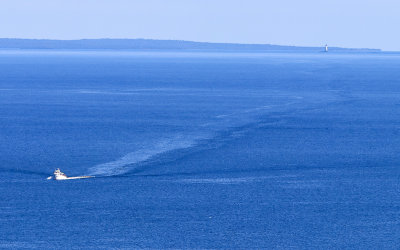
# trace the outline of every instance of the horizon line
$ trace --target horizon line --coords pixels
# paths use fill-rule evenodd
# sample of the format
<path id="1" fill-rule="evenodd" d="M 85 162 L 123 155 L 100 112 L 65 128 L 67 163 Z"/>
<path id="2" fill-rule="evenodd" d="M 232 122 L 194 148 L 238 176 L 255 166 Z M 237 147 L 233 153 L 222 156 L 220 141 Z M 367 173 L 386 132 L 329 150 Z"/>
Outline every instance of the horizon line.
<path id="1" fill-rule="evenodd" d="M 59 41 L 74 41 L 97 40 L 140 40 L 163 41 L 176 41 L 193 43 L 214 44 L 219 44 L 242 45 L 253 45 L 276 46 L 286 47 L 309 48 L 323 48 L 326 44 L 330 48 L 340 49 L 361 50 L 378 50 L 382 52 L 400 52 L 398 51 L 387 51 L 380 48 L 362 48 L 346 47 L 334 46 L 336 45 L 330 46 L 328 42 L 320 46 L 312 45 L 292 45 L 282 44 L 260 43 L 251 43 L 221 42 L 199 41 L 176 39 L 165 39 L 143 38 L 110 38 L 106 37 L 98 38 L 77 38 L 71 39 L 37 38 L 28 38 L 6 37 L 0 37 L 0 40 L 4 40 L 8 39 L 13 40 L 33 40 L 38 41 L 36 40 Z"/>

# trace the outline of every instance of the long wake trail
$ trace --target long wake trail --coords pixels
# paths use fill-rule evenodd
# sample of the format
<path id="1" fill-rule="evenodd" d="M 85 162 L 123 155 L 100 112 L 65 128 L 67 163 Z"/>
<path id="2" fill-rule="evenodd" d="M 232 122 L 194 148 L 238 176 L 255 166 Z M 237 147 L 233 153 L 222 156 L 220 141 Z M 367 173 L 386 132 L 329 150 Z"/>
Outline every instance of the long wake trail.
<path id="1" fill-rule="evenodd" d="M 129 153 L 122 157 L 116 160 L 109 162 L 100 164 L 89 168 L 89 175 L 100 176 L 112 176 L 121 175 L 131 171 L 134 171 L 137 166 L 146 161 L 158 155 L 171 151 L 190 147 L 194 145 L 197 138 L 189 139 L 177 136 L 179 137 L 163 139 L 156 143 L 146 148 L 139 149 L 133 152 Z"/>

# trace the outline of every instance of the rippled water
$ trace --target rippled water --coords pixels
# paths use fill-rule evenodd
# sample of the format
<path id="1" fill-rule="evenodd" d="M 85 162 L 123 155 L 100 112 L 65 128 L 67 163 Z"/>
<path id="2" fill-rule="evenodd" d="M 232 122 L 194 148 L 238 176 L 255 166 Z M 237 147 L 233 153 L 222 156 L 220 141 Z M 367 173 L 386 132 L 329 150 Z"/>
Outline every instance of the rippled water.
<path id="1" fill-rule="evenodd" d="M 0 247 L 11 248 L 326 248 L 397 248 L 400 244 L 399 146 L 400 142 L 400 54 L 268 53 L 225 53 L 57 51 L 10 51 L 0 51 Z M 94 179 L 55 182 L 45 180 L 57 166 L 68 175 L 96 175 Z"/>

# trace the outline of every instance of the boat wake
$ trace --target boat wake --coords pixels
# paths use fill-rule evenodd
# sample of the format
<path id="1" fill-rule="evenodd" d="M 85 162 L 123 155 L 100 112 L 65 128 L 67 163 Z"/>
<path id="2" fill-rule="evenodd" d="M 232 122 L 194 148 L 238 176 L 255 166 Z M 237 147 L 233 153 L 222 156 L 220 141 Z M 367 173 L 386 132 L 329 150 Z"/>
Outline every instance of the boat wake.
<path id="1" fill-rule="evenodd" d="M 90 168 L 89 171 L 89 175 L 102 176 L 110 176 L 121 175 L 133 171 L 142 163 L 158 155 L 171 151 L 186 148 L 193 146 L 198 138 L 196 137 L 189 139 L 182 136 L 177 136 L 173 138 L 166 138 L 159 141 L 145 148 L 139 149 L 124 156 L 114 161 L 109 162 L 100 164 Z"/>
<path id="2" fill-rule="evenodd" d="M 190 152 L 205 150 L 219 146 L 228 142 L 233 139 L 243 136 L 249 130 L 263 126 L 280 124 L 284 121 L 285 116 L 293 112 L 306 111 L 321 107 L 312 105 L 301 108 L 296 107 L 297 102 L 291 101 L 278 106 L 270 105 L 265 105 L 242 111 L 243 112 L 236 112 L 231 114 L 219 115 L 215 121 L 200 125 L 203 132 L 198 131 L 198 133 L 193 132 L 186 134 L 176 135 L 161 139 L 155 142 L 148 142 L 136 150 L 116 160 L 94 166 L 89 169 L 88 175 L 99 176 L 114 176 L 130 174 L 135 174 L 161 166 L 165 163 L 183 156 Z M 274 110 L 274 113 L 269 113 Z M 268 113 L 270 115 L 264 116 Z"/>

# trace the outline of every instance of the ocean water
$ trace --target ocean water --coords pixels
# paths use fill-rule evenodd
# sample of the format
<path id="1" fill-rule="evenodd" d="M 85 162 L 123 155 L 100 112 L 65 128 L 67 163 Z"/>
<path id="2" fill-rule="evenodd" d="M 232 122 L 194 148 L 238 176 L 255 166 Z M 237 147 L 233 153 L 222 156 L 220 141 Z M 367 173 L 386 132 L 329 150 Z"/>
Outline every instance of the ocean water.
<path id="1" fill-rule="evenodd" d="M 0 56 L 0 248 L 110 249 L 155 248 L 325 249 L 330 248 L 371 249 L 399 249 L 400 240 L 400 54 L 378 53 L 363 54 L 307 53 L 241 53 L 77 51 L 3 50 Z M 92 179 L 61 181 L 45 180 L 58 167 L 69 176 L 96 175 Z"/>

